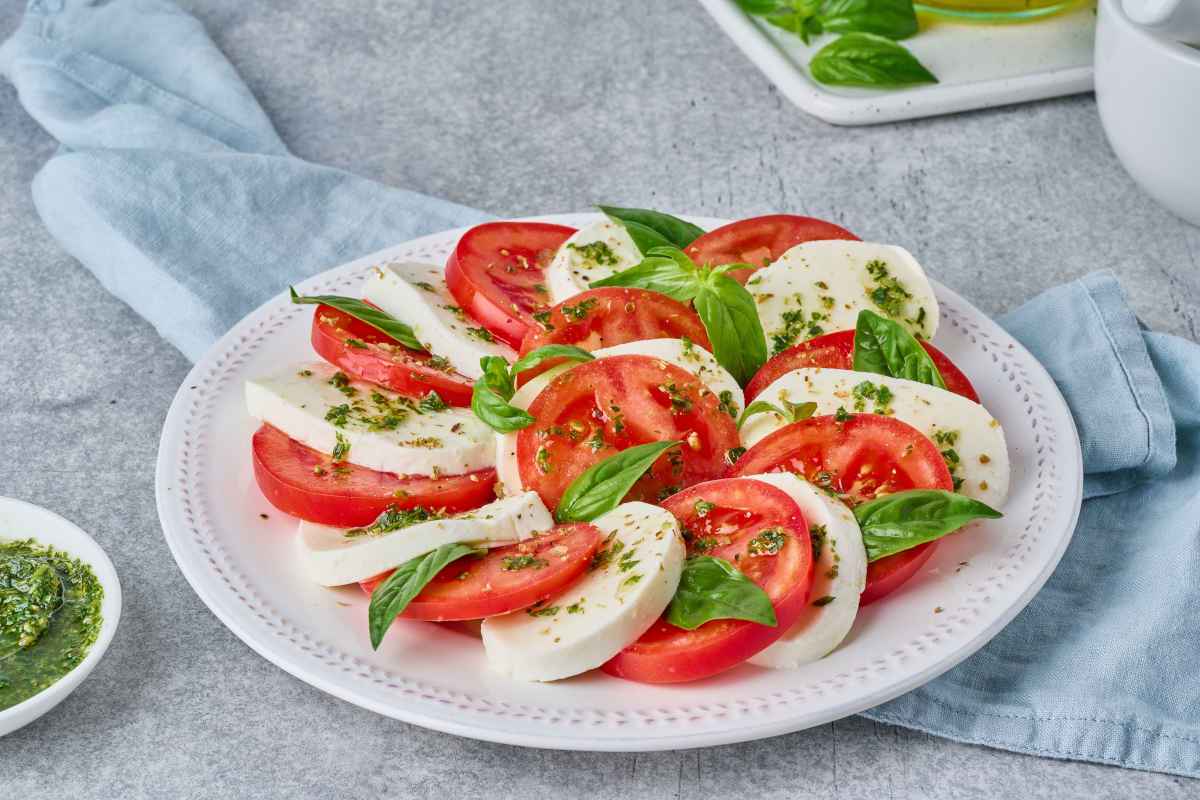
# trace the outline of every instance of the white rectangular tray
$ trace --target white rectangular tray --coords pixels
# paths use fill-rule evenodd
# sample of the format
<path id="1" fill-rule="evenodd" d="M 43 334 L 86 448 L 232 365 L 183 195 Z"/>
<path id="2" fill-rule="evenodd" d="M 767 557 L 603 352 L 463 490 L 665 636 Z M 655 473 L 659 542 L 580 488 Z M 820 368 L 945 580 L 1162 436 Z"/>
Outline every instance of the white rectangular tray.
<path id="1" fill-rule="evenodd" d="M 823 120 L 837 125 L 867 125 L 936 115 L 1092 91 L 1092 49 L 1096 11 L 1089 7 L 1036 22 L 1004 25 L 954 24 L 922 18 L 920 33 L 903 43 L 939 78 L 939 84 L 888 91 L 823 86 L 810 78 L 806 67 L 811 57 L 830 37 L 822 37 L 807 46 L 796 36 L 745 14 L 733 0 L 699 0 L 716 22 L 761 71 L 799 108 Z"/>

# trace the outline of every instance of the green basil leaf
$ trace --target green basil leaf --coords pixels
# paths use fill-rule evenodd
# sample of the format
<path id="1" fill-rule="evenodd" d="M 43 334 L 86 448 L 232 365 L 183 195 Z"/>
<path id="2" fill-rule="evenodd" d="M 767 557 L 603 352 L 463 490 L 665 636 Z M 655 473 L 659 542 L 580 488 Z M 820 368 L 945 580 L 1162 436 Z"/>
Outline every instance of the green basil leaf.
<path id="1" fill-rule="evenodd" d="M 327 305 L 337 309 L 375 328 L 389 336 L 407 348 L 423 352 L 427 349 L 417 338 L 411 327 L 386 313 L 357 299 L 335 295 L 300 296 L 293 287 L 289 287 L 292 303 L 299 304 Z"/>
<path id="2" fill-rule="evenodd" d="M 1001 518 L 1002 514 L 983 503 L 965 496 L 942 490 L 913 490 L 882 496 L 858 506 L 853 511 L 860 526 L 869 561 L 873 561 L 937 539 L 960 528 L 974 520 Z"/>
<path id="3" fill-rule="evenodd" d="M 556 510 L 556 516 L 560 522 L 588 522 L 618 506 L 634 484 L 666 450 L 679 445 L 680 441 L 659 441 L 630 447 L 593 465 L 573 481 L 564 492 Z"/>
<path id="4" fill-rule="evenodd" d="M 777 415 L 789 423 L 797 422 L 810 417 L 815 413 L 817 406 L 816 402 L 794 403 L 783 400 L 784 409 L 766 401 L 755 401 L 748 405 L 737 421 L 739 431 L 749 417 L 761 413 L 769 412 Z"/>
<path id="5" fill-rule="evenodd" d="M 499 356 L 483 356 L 479 362 L 484 373 L 479 380 L 489 389 L 505 401 L 509 401 L 515 392 L 515 371 L 511 370 L 507 361 Z"/>
<path id="6" fill-rule="evenodd" d="M 639 234 L 649 247 L 660 246 L 673 246 L 683 249 L 704 233 L 703 229 L 691 223 L 668 214 L 646 209 L 625 208 L 606 206 L 597 206 L 603 213 L 624 225 L 639 248 L 644 253 L 650 252 L 639 239 Z M 651 244 L 654 239 L 661 240 L 656 244 Z"/>
<path id="7" fill-rule="evenodd" d="M 513 373 L 504 359 L 497 356 L 484 356 L 480 362 L 484 373 L 474 384 L 471 403 L 471 408 L 476 417 L 499 433 L 508 433 L 525 428 L 534 423 L 534 418 L 524 410 L 510 405 L 509 401 L 515 392 L 515 382 Z"/>
<path id="8" fill-rule="evenodd" d="M 872 373 L 915 381 L 945 389 L 945 383 L 933 360 L 918 340 L 900 324 L 865 309 L 858 314 L 854 339 L 853 370 Z"/>
<path id="9" fill-rule="evenodd" d="M 687 302 L 695 297 L 699 288 L 699 281 L 694 265 L 690 269 L 681 265 L 677 259 L 670 255 L 647 255 L 642 262 L 635 266 L 601 280 L 592 282 L 590 287 L 620 286 L 641 288 L 665 294 L 680 302 Z"/>
<path id="10" fill-rule="evenodd" d="M 372 592 L 368 613 L 369 630 L 372 647 L 377 650 L 386 632 L 396 618 L 432 579 L 447 565 L 462 557 L 478 552 L 474 547 L 463 544 L 447 544 L 402 564 L 382 583 Z"/>
<path id="11" fill-rule="evenodd" d="M 564 358 L 574 361 L 586 362 L 595 359 L 594 355 L 588 351 L 572 345 L 553 344 L 543 346 L 534 350 L 517 360 L 510 369 L 513 376 L 525 370 L 533 368 L 551 359 Z"/>
<path id="12" fill-rule="evenodd" d="M 741 284 L 724 274 L 712 273 L 704 280 L 695 298 L 695 308 L 712 342 L 714 357 L 743 387 L 763 364 L 767 357 L 765 337 L 753 297 Z"/>
<path id="13" fill-rule="evenodd" d="M 811 76 L 818 82 L 833 85 L 872 87 L 895 87 L 938 82 L 935 76 L 926 68 L 904 47 L 884 37 L 868 33 L 847 33 L 824 47 L 814 56 L 809 65 Z"/>
<path id="14" fill-rule="evenodd" d="M 879 35 L 894 40 L 910 37 L 918 31 L 918 24 L 912 0 L 823 0 L 816 17 L 821 28 L 825 31 L 836 33 L 860 32 Z"/>
<path id="15" fill-rule="evenodd" d="M 667 621 L 678 628 L 693 630 L 712 620 L 723 619 L 735 619 L 746 620 L 773 627 L 778 624 L 774 608 L 766 592 L 743 573 L 726 560 L 710 556 L 695 556 L 687 559 L 675 594 L 666 612 Z"/>

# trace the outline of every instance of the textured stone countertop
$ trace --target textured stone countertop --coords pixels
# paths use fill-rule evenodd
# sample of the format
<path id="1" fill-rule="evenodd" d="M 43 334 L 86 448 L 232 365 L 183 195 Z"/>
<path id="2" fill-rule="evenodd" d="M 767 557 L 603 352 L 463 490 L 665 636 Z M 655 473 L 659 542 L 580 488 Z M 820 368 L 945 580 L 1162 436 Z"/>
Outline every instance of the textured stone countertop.
<path id="1" fill-rule="evenodd" d="M 1146 324 L 1195 339 L 1200 312 L 1200 233 L 1153 204 L 1124 173 L 1104 139 L 1091 95 L 869 129 L 833 127 L 807 117 L 789 104 L 690 0 L 555 3 L 533 0 L 488 3 L 192 0 L 188 1 L 245 77 L 297 155 L 508 216 L 584 209 L 598 201 L 728 217 L 783 210 L 831 218 L 866 238 L 904 244 L 935 276 L 991 313 L 1006 311 L 1042 289 L 1104 266 L 1116 270 Z M 55 244 L 36 217 L 27 185 L 56 145 L 20 108 L 11 85 L 0 82 L 0 493 L 45 504 L 85 527 L 108 549 L 123 579 L 127 605 L 116 641 L 93 675 L 58 709 L 0 742 L 0 795 L 13 798 L 272 797 L 721 798 L 1179 798 L 1200 796 L 1200 784 L 1187 779 L 1030 757 L 959 744 L 854 718 L 780 738 L 706 750 L 633 755 L 534 751 L 461 739 L 409 726 L 344 703 L 293 678 L 251 651 L 214 617 L 186 584 L 165 547 L 155 510 L 152 473 L 161 423 L 189 363 Z M 16 27 L 20 4 L 13 0 L 0 7 L 0 36 Z"/>

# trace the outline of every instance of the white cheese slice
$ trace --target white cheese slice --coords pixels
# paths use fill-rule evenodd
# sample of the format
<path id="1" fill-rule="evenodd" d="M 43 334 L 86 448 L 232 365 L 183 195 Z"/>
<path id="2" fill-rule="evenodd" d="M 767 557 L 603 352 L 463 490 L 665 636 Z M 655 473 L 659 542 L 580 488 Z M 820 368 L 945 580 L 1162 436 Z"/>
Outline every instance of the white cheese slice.
<path id="1" fill-rule="evenodd" d="M 418 339 L 429 352 L 447 359 L 457 372 L 472 379 L 481 377 L 480 359 L 485 356 L 500 356 L 511 362 L 517 357 L 515 352 L 466 315 L 446 288 L 442 266 L 408 262 L 390 262 L 375 268 L 364 289 L 365 298 L 389 314 L 409 325 Z"/>
<path id="2" fill-rule="evenodd" d="M 494 462 L 493 432 L 467 409 L 449 408 L 438 411 L 421 411 L 418 402 L 368 383 L 347 379 L 332 366 L 320 362 L 295 365 L 278 374 L 245 382 L 245 397 L 249 415 L 269 424 L 306 446 L 331 454 L 341 438 L 348 449 L 343 460 L 363 467 L 403 475 L 459 474 L 492 466 Z"/>
<path id="3" fill-rule="evenodd" d="M 770 356 L 817 335 L 855 328 L 859 312 L 865 308 L 891 318 L 922 338 L 931 339 L 937 329 L 939 317 L 938 305 L 931 286 L 922 268 L 909 252 L 897 246 L 855 241 L 828 240 L 802 243 L 788 250 L 776 261 L 755 273 L 745 286 L 755 298 Z M 891 310 L 900 309 L 898 314 L 891 314 L 872 297 L 876 291 L 886 292 L 897 304 L 885 303 Z"/>
<path id="4" fill-rule="evenodd" d="M 750 663 L 771 668 L 795 668 L 819 659 L 833 651 L 850 631 L 857 614 L 860 596 L 866 585 L 867 558 L 861 532 L 853 514 L 845 504 L 817 489 L 807 482 L 789 473 L 771 473 L 748 477 L 772 485 L 786 492 L 798 505 L 806 518 L 812 535 L 822 540 L 819 557 L 814 566 L 810 603 L 786 634 L 769 647 L 750 658 Z M 833 600 L 818 606 L 811 603 L 828 597 Z"/>
<path id="5" fill-rule="evenodd" d="M 642 261 L 642 254 L 622 224 L 606 219 L 583 227 L 565 241 L 546 270 L 546 281 L 553 303 L 558 304 L 590 288 L 590 284 L 636 265 Z"/>
<path id="6" fill-rule="evenodd" d="M 476 510 L 445 519 L 422 522 L 382 535 L 351 533 L 344 529 L 302 521 L 299 526 L 298 545 L 301 564 L 310 578 L 320 585 L 333 586 L 355 583 L 397 566 L 446 544 L 477 543 L 483 546 L 498 546 L 524 540 L 535 532 L 550 530 L 555 522 L 535 491 L 522 494 L 497 500 Z"/>
<path id="7" fill-rule="evenodd" d="M 744 407 L 744 395 L 742 389 L 732 375 L 725 370 L 707 350 L 696 345 L 685 346 L 683 340 L 663 338 L 635 341 L 595 350 L 595 358 L 622 355 L 644 355 L 670 363 L 695 375 L 711 392 L 724 401 L 727 392 L 728 405 L 735 420 Z M 496 458 L 497 478 L 503 495 L 522 491 L 516 456 L 516 433 L 498 434 Z M 575 364 L 567 364 L 545 372 L 521 387 L 510 401 L 510 405 L 526 410 L 537 396 L 551 380 Z"/>
<path id="8" fill-rule="evenodd" d="M 677 588 L 686 554 L 676 518 L 660 507 L 633 501 L 619 506 L 593 522 L 605 535 L 609 556 L 570 588 L 540 607 L 484 620 L 481 633 L 489 665 L 498 672 L 520 680 L 551 681 L 575 675 L 602 665 L 648 630 L 668 606 Z"/>
<path id="9" fill-rule="evenodd" d="M 999 423 L 981 405 L 951 392 L 921 383 L 855 371 L 815 368 L 802 368 L 787 373 L 768 386 L 756 399 L 779 405 L 783 399 L 795 403 L 816 402 L 816 416 L 835 414 L 840 407 L 851 413 L 860 412 L 878 413 L 883 411 L 921 431 L 945 454 L 952 450 L 958 461 L 947 458 L 953 476 L 962 480 L 959 492 L 999 509 L 1007 498 L 1010 476 L 1009 461 L 1004 434 Z M 775 414 L 769 412 L 751 416 L 741 430 L 742 444 L 748 448 L 787 423 Z M 880 407 L 871 398 L 858 398 L 854 389 L 865 382 L 876 387 L 886 387 L 892 396 L 886 407 Z"/>

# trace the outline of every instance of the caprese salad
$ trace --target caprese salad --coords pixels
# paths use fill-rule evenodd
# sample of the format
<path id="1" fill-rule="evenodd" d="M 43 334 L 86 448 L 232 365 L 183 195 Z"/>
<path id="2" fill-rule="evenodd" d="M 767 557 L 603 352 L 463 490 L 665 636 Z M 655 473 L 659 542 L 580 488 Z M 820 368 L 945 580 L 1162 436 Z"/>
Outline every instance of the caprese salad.
<path id="1" fill-rule="evenodd" d="M 942 537 L 999 512 L 1008 491 L 1009 467 L 1004 435 L 964 374 L 930 342 L 939 327 L 938 301 L 920 264 L 901 247 L 861 241 L 839 226 L 804 216 L 774 215 L 743 220 L 709 231 L 659 211 L 603 207 L 603 218 L 580 229 L 537 222 L 507 221 L 482 224 L 464 233 L 445 265 L 390 262 L 374 266 L 359 297 L 291 295 L 294 303 L 314 305 L 310 341 L 318 357 L 246 383 L 247 411 L 262 424 L 252 439 L 253 473 L 266 500 L 300 521 L 295 545 L 303 572 L 321 586 L 359 585 L 370 595 L 366 636 L 376 649 L 395 620 L 476 621 L 488 664 L 515 679 L 551 682 L 598 668 L 621 678 L 653 683 L 701 680 L 747 661 L 767 668 L 795 668 L 829 654 L 849 633 L 860 607 L 888 596 L 920 571 Z"/>

